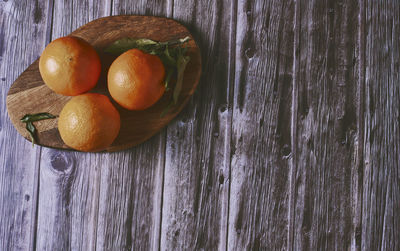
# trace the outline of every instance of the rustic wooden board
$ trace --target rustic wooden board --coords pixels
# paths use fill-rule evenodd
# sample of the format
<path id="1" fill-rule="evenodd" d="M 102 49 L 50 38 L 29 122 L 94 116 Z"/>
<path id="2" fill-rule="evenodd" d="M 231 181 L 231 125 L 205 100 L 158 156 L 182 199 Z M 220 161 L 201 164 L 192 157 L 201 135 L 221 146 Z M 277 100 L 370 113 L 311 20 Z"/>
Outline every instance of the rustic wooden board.
<path id="1" fill-rule="evenodd" d="M 288 232 L 294 237 L 290 247 L 296 250 L 315 250 L 320 249 L 349 250 L 357 227 L 353 227 L 353 220 L 357 217 L 352 210 L 353 204 L 351 199 L 356 187 L 352 187 L 352 177 L 357 180 L 356 162 L 358 147 L 356 139 L 358 134 L 357 121 L 357 108 L 360 104 L 357 98 L 357 89 L 359 85 L 359 68 L 360 50 L 358 46 L 359 24 L 358 15 L 361 8 L 355 0 L 340 1 L 313 1 L 298 1 L 296 6 L 301 14 L 296 21 L 296 32 L 299 34 L 295 44 L 297 53 L 296 57 L 294 89 L 297 99 L 294 99 L 296 110 L 293 115 L 293 166 L 291 182 L 293 187 L 291 205 L 294 211 L 291 217 L 293 229 Z"/>
<path id="2" fill-rule="evenodd" d="M 289 186 L 290 178 L 291 138 L 290 124 L 291 118 L 291 103 L 293 76 L 293 49 L 294 1 L 253 1 L 239 1 L 237 19 L 236 54 L 234 98 L 232 124 L 231 179 L 228 244 L 228 250 L 260 250 L 264 249 L 279 250 L 287 249 L 288 243 Z"/>
<path id="3" fill-rule="evenodd" d="M 400 1 L 365 1 L 365 49 L 366 53 L 365 60 L 365 103 L 364 107 L 365 113 L 364 166 L 363 175 L 362 225 L 361 236 L 361 249 L 366 250 L 400 250 L 400 144 Z"/>
<path id="4" fill-rule="evenodd" d="M 49 36 L 47 28 L 48 22 L 47 16 L 52 10 L 52 4 L 48 1 L 31 2 L 25 1 L 0 1 L 0 93 L 1 97 L 0 114 L 0 238 L 0 250 L 34 250 L 36 238 L 36 221 L 37 193 L 39 170 L 40 147 L 32 147 L 31 143 L 20 137 L 8 119 L 5 100 L 7 92 L 12 83 L 29 64 L 38 57 L 44 48 Z"/>
<path id="5" fill-rule="evenodd" d="M 36 250 L 93 250 L 96 244 L 96 238 L 99 196 L 99 192 L 101 167 L 93 163 L 98 163 L 104 160 L 100 154 L 93 154 L 81 159 L 74 152 L 67 152 L 55 151 L 49 148 L 44 148 L 42 152 L 40 172 L 38 208 L 37 231 Z"/>
<path id="6" fill-rule="evenodd" d="M 190 30 L 201 47 L 204 66 L 204 72 L 199 87 L 187 108 L 168 126 L 166 148 L 165 173 L 160 250 L 226 250 L 226 239 L 229 189 L 229 166 L 231 110 L 230 106 L 231 88 L 231 80 L 230 76 L 233 72 L 234 42 L 233 37 L 236 23 L 231 23 L 235 16 L 235 4 L 231 1 L 199 1 L 195 0 L 187 1 L 174 0 L 173 17 L 186 25 Z"/>
<path id="7" fill-rule="evenodd" d="M 102 72 L 99 82 L 93 91 L 108 95 L 106 78 L 109 66 L 115 58 L 102 52 L 102 50 L 113 42 L 123 37 L 148 38 L 158 41 L 166 41 L 191 36 L 185 27 L 171 19 L 161 18 L 150 16 L 113 16 L 95 20 L 75 30 L 71 35 L 83 38 L 96 48 L 102 60 Z M 200 51 L 193 39 L 187 43 L 190 60 L 185 71 L 182 89 L 178 103 L 162 118 L 161 114 L 171 101 L 172 90 L 163 96 L 155 105 L 144 111 L 129 111 L 115 104 L 121 115 L 121 128 L 118 136 L 111 146 L 105 150 L 110 151 L 115 151 L 129 148 L 143 142 L 155 134 L 179 113 L 192 95 L 199 81 L 201 70 L 201 64 Z M 55 93 L 44 84 L 38 70 L 38 59 L 12 84 L 7 97 L 7 107 L 10 118 L 19 133 L 29 140 L 29 135 L 24 124 L 19 120 L 27 113 L 49 112 L 57 116 L 65 104 L 71 97 L 63 96 Z M 57 119 L 40 121 L 36 123 L 38 143 L 43 146 L 66 149 L 70 149 L 62 140 L 57 129 Z"/>

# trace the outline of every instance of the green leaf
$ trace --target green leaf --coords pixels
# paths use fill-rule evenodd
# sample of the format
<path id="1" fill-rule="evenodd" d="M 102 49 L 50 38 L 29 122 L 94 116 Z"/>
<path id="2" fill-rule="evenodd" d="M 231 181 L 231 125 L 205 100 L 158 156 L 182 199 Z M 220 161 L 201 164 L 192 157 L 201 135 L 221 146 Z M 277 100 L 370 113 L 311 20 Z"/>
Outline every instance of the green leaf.
<path id="1" fill-rule="evenodd" d="M 164 109 L 160 115 L 160 118 L 163 118 L 170 110 L 174 104 L 172 101 L 170 104 L 169 102 L 169 105 Z"/>
<path id="2" fill-rule="evenodd" d="M 120 54 L 130 49 L 136 48 L 139 49 L 143 50 L 148 51 L 148 48 L 145 48 L 151 46 L 155 46 L 159 44 L 158 42 L 148 39 L 144 38 L 139 39 L 129 38 L 123 38 L 121 39 L 116 41 L 108 47 L 104 51 L 113 54 Z"/>
<path id="3" fill-rule="evenodd" d="M 177 65 L 177 79 L 175 87 L 173 94 L 173 100 L 175 104 L 177 104 L 179 97 L 179 95 L 182 89 L 184 72 L 188 62 L 189 62 L 190 58 L 191 57 L 185 56 L 183 55 L 185 54 L 181 54 L 178 56 Z"/>
<path id="4" fill-rule="evenodd" d="M 175 71 L 174 68 L 169 67 L 168 69 L 167 67 L 167 72 L 164 83 L 166 90 L 170 89 L 169 88 L 169 83 L 174 72 Z"/>
<path id="5" fill-rule="evenodd" d="M 160 55 L 163 49 L 168 46 L 184 44 L 190 40 L 190 37 L 186 37 L 182 39 L 168 41 L 164 42 L 157 42 L 150 39 L 144 38 L 123 38 L 116 41 L 105 49 L 104 51 L 111 54 L 118 55 L 130 49 L 136 48 L 151 54 L 156 55 Z"/>
<path id="6" fill-rule="evenodd" d="M 32 145 L 34 145 L 36 141 L 35 139 L 36 137 L 36 129 L 34 125 L 33 126 L 33 122 L 42 120 L 55 118 L 57 117 L 49 113 L 38 113 L 36 114 L 27 114 L 23 116 L 20 120 L 22 121 L 20 122 L 26 123 L 26 128 L 30 135 L 31 141 L 32 141 Z"/>
<path id="7" fill-rule="evenodd" d="M 32 123 L 33 122 L 27 122 L 26 124 L 26 128 L 28 131 L 29 132 L 32 143 L 32 147 L 36 142 L 35 139 L 36 133 L 36 129 Z"/>
<path id="8" fill-rule="evenodd" d="M 57 117 L 49 113 L 38 113 L 36 114 L 28 114 L 24 115 L 21 119 L 21 122 L 25 122 L 23 123 L 29 122 L 33 122 L 41 120 L 48 119 L 56 118 Z"/>
<path id="9" fill-rule="evenodd" d="M 173 40 L 165 42 L 159 42 L 164 45 L 167 45 L 171 46 L 172 45 L 183 44 L 189 41 L 190 39 L 190 38 L 188 35 L 187 37 L 175 40 Z"/>
<path id="10" fill-rule="evenodd" d="M 170 51 L 167 45 L 164 51 L 160 56 L 161 60 L 163 61 L 164 65 L 169 66 L 176 67 L 177 63 L 176 59 L 175 59 L 170 55 Z M 171 50 L 174 51 L 174 49 Z"/>

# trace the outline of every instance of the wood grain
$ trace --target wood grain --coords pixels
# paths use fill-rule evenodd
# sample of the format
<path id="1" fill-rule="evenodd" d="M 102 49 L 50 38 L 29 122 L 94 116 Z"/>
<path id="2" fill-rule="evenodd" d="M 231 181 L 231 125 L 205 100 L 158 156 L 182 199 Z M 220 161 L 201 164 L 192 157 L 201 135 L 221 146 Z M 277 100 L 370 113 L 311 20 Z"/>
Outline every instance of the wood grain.
<path id="1" fill-rule="evenodd" d="M 228 250 L 254 250 L 265 249 L 282 250 L 287 246 L 288 226 L 289 173 L 291 152 L 290 125 L 291 96 L 293 72 L 293 26 L 294 6 L 292 1 L 241 1 L 238 6 L 235 88 L 232 124 L 231 184 L 228 244 Z"/>
<path id="2" fill-rule="evenodd" d="M 83 38 L 98 50 L 102 63 L 102 73 L 94 91 L 105 94 L 109 96 L 106 82 L 106 78 L 109 66 L 115 58 L 103 53 L 102 50 L 116 40 L 126 37 L 148 38 L 158 41 L 166 41 L 191 36 L 185 27 L 170 19 L 147 16 L 114 16 L 95 20 L 78 28 L 71 35 Z M 193 38 L 187 44 L 190 60 L 185 70 L 182 89 L 177 103 L 164 117 L 160 116 L 171 101 L 172 92 L 167 93 L 154 105 L 144 111 L 129 111 L 115 104 L 121 116 L 121 128 L 119 134 L 111 146 L 105 149 L 110 152 L 129 148 L 143 142 L 148 139 L 160 130 L 173 118 L 179 113 L 192 95 L 199 81 L 201 70 L 201 60 L 199 50 Z M 65 104 L 71 97 L 63 96 L 55 93 L 46 86 L 42 80 L 38 68 L 38 59 L 12 84 L 7 97 L 7 109 L 11 120 L 16 128 L 25 138 L 30 139 L 24 123 L 19 120 L 27 113 L 49 112 L 56 115 L 60 113 Z M 36 124 L 38 144 L 43 146 L 66 149 L 70 149 L 62 140 L 57 129 L 57 119 L 40 121 Z"/>
<path id="3" fill-rule="evenodd" d="M 97 228 L 97 235 L 96 250 L 158 250 L 159 242 L 161 219 L 161 210 L 162 206 L 161 202 L 163 179 L 164 161 L 165 157 L 163 155 L 165 147 L 161 138 L 157 137 L 146 142 L 132 151 L 125 151 L 118 153 L 112 153 L 104 164 L 101 171 L 99 202 L 99 214 Z"/>
<path id="4" fill-rule="evenodd" d="M 361 248 L 365 250 L 400 250 L 400 176 L 399 172 L 400 162 L 400 72 L 400 3 L 396 1 L 366 1 L 365 8 L 365 21 L 366 25 L 365 32 L 366 49 L 365 68 L 365 127 L 363 184 L 362 219 Z"/>
<path id="5" fill-rule="evenodd" d="M 358 149 L 356 139 L 358 134 L 357 121 L 357 108 L 359 104 L 357 97 L 357 90 L 359 78 L 358 66 L 360 55 L 360 51 L 357 45 L 359 31 L 358 16 L 360 9 L 356 1 L 299 1 L 297 4 L 301 14 L 298 26 L 299 39 L 296 45 L 299 51 L 298 58 L 299 62 L 296 71 L 297 107 L 294 126 L 296 133 L 293 159 L 296 168 L 293 172 L 292 183 L 294 190 L 293 198 L 294 208 L 293 249 L 308 250 L 322 249 L 345 250 L 350 250 L 352 233 L 356 228 L 352 226 L 353 213 L 351 199 L 352 191 L 352 175 L 355 156 Z"/>
<path id="6" fill-rule="evenodd" d="M 96 241 L 98 210 L 99 199 L 101 166 L 96 163 L 102 163 L 106 159 L 100 154 L 91 154 L 87 156 L 79 156 L 79 153 L 58 151 L 48 148 L 44 148 L 42 152 L 40 167 L 40 184 L 39 189 L 37 239 L 36 246 L 36 250 L 94 250 L 96 245 Z"/>
<path id="7" fill-rule="evenodd" d="M 49 36 L 47 28 L 48 22 L 47 15 L 52 11 L 52 4 L 44 1 L 37 2 L 17 1 L 0 1 L 0 93 L 1 97 L 0 116 L 0 234 L 0 250 L 32 250 L 35 245 L 37 192 L 39 169 L 40 147 L 34 147 L 27 141 L 19 136 L 8 117 L 5 102 L 7 91 L 15 78 L 38 56 L 43 49 Z"/>
<path id="8" fill-rule="evenodd" d="M 201 46 L 204 70 L 207 74 L 203 75 L 199 87 L 187 108 L 168 126 L 166 148 L 165 177 L 163 199 L 163 207 L 161 231 L 161 250 L 226 250 L 226 244 L 229 184 L 230 114 L 230 74 L 233 70 L 231 62 L 233 58 L 231 37 L 234 31 L 231 23 L 235 13 L 234 8 L 235 4 L 230 1 L 180 1 L 174 0 L 173 17 L 187 26 Z"/>

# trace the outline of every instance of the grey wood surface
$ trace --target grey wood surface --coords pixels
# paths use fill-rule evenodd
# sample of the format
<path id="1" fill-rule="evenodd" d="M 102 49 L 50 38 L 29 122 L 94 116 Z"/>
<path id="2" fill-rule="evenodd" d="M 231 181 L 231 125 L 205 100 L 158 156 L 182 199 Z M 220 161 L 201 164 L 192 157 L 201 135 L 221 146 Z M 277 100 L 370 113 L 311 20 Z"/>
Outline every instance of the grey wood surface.
<path id="1" fill-rule="evenodd" d="M 293 126 L 295 147 L 294 152 L 294 166 L 292 182 L 296 182 L 294 186 L 293 202 L 295 200 L 293 218 L 293 249 L 326 249 L 345 250 L 349 248 L 356 228 L 352 227 L 353 223 L 350 219 L 357 220 L 358 215 L 352 212 L 351 196 L 354 191 L 351 185 L 352 172 L 357 161 L 357 131 L 363 128 L 357 128 L 357 107 L 361 105 L 356 96 L 359 83 L 359 61 L 363 59 L 358 43 L 359 29 L 359 3 L 349 0 L 338 3 L 334 1 L 301 1 L 298 7 L 301 15 L 298 20 L 298 41 L 296 45 L 299 52 L 296 56 L 296 79 L 294 88 L 298 97 L 296 113 L 292 114 L 294 122 Z M 353 177 L 358 180 L 358 173 Z M 360 244 L 356 242 L 354 248 Z"/>
<path id="2" fill-rule="evenodd" d="M 49 39 L 49 17 L 52 9 L 51 5 L 44 1 L 31 4 L 25 1 L 1 1 L 0 6 L 0 78 L 1 84 L 0 143 L 1 148 L 0 157 L 0 250 L 30 250 L 35 248 L 38 191 L 40 148 L 33 148 L 30 143 L 21 138 L 13 127 L 8 118 L 5 101 L 9 87 L 22 71 L 32 63 L 41 53 Z"/>
<path id="3" fill-rule="evenodd" d="M 361 246 L 365 249 L 400 250 L 400 244 L 400 175 L 399 170 L 400 160 L 400 27 L 400 1 L 365 1 L 365 61 L 364 114 L 364 155 L 363 180 L 362 220 L 361 233 Z"/>
<path id="4" fill-rule="evenodd" d="M 237 8 L 237 20 L 235 62 L 234 95 L 233 100 L 231 158 L 231 182 L 228 244 L 229 250 L 255 250 L 263 248 L 274 250 L 286 249 L 288 242 L 288 225 L 290 179 L 289 174 L 290 168 L 290 118 L 293 63 L 293 29 L 294 3 L 290 1 L 272 1 L 268 2 L 247 0 L 239 2 Z"/>
<path id="5" fill-rule="evenodd" d="M 0 81 L 1 85 L 0 146 L 0 250 L 400 250 L 400 1 L 340 0 L 256 0 L 187 1 L 181 0 L 114 0 L 32 1 L 2 0 L 0 4 Z M 118 153 L 81 153 L 34 147 L 17 133 L 8 118 L 5 102 L 8 89 L 21 72 L 40 55 L 47 43 L 98 17 L 121 14 L 154 15 L 175 18 L 192 32 L 202 51 L 203 75 L 194 96 L 182 113 L 158 134 L 139 146 Z"/>
<path id="6" fill-rule="evenodd" d="M 193 34 L 202 52 L 203 72 L 200 84 L 191 101 L 178 118 L 168 126 L 166 142 L 164 188 L 160 246 L 162 250 L 199 250 L 226 249 L 226 240 L 229 185 L 229 175 L 230 121 L 231 117 L 228 110 L 229 100 L 229 75 L 232 68 L 230 61 L 232 46 L 230 42 L 232 34 L 231 19 L 235 4 L 230 1 L 220 1 L 174 0 L 173 18 L 185 24 Z"/>

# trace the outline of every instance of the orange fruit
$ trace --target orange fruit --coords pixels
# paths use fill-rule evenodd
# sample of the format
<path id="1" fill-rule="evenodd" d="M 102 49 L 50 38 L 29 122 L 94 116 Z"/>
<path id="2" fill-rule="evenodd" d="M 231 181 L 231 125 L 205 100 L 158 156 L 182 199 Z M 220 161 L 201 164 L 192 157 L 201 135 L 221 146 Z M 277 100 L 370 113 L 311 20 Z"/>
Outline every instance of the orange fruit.
<path id="1" fill-rule="evenodd" d="M 89 151 L 91 152 L 103 150 L 112 144 L 119 132 L 120 128 L 120 117 L 119 113 L 110 101 L 105 95 L 93 93 L 88 93 L 73 97 L 63 108 L 59 116 L 58 127 L 61 137 L 65 144 L 74 149 L 82 151 Z"/>
<path id="2" fill-rule="evenodd" d="M 148 54 L 137 49 L 131 49 L 120 55 L 110 66 L 108 74 L 108 88 L 111 95 L 114 100 L 123 107 L 130 110 L 143 110 L 151 106 L 157 102 L 165 92 L 164 80 L 165 74 L 165 68 L 159 57 L 154 55 Z"/>
<path id="3" fill-rule="evenodd" d="M 100 58 L 92 46 L 81 38 L 68 36 L 66 37 L 58 38 L 47 45 L 40 58 L 39 63 L 39 70 L 45 84 L 51 89 L 57 93 L 69 96 L 74 96 L 86 92 L 94 87 L 99 79 L 101 68 Z"/>

